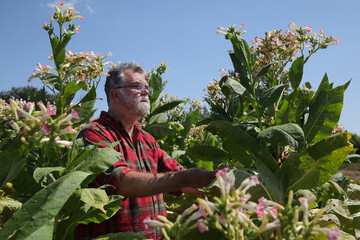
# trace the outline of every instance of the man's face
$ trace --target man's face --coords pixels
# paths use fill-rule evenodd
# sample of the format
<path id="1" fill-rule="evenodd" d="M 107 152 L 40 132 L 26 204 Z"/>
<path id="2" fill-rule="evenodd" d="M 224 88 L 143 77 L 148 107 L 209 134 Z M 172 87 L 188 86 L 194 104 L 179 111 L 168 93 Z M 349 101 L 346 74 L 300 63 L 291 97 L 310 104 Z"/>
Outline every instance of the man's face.
<path id="1" fill-rule="evenodd" d="M 150 109 L 150 103 L 148 94 L 148 90 L 141 90 L 134 88 L 122 88 L 118 90 L 121 92 L 122 107 L 127 110 L 129 114 L 134 114 L 140 118 L 144 116 L 149 113 Z M 134 86 L 139 84 L 143 84 L 144 86 L 148 86 L 148 85 L 143 74 L 137 73 L 129 70 L 124 71 L 125 79 L 122 84 L 122 86 Z"/>

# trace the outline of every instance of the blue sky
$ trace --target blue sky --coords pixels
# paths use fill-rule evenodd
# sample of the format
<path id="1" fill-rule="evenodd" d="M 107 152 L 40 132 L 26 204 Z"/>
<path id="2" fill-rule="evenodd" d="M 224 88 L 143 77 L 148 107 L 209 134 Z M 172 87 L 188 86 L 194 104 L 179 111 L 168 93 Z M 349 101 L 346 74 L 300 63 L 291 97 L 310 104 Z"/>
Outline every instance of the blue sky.
<path id="1" fill-rule="evenodd" d="M 270 1 L 266 0 L 251 1 L 231 0 L 216 1 L 208 0 L 189 0 L 175 1 L 155 0 L 151 1 L 141 0 L 137 1 L 125 0 L 72 0 L 64 2 L 83 14 L 84 20 L 76 20 L 75 25 L 80 25 L 80 33 L 75 35 L 67 48 L 73 52 L 90 51 L 98 52 L 104 55 L 111 51 L 113 56 L 108 59 L 115 62 L 137 61 L 147 70 L 160 63 L 160 60 L 167 60 L 169 74 L 164 75 L 164 79 L 169 81 L 164 92 L 181 97 L 195 97 L 201 100 L 205 94 L 203 90 L 211 80 L 220 78 L 219 68 L 232 69 L 232 65 L 227 53 L 231 45 L 222 35 L 216 34 L 217 26 L 224 26 L 246 24 L 247 33 L 243 36 L 248 42 L 256 36 L 262 37 L 266 31 L 277 29 L 287 29 L 290 22 L 294 22 L 298 26 L 311 26 L 314 31 L 321 29 L 328 35 L 339 38 L 339 45 L 330 47 L 311 57 L 305 66 L 303 82 L 309 81 L 315 90 L 326 72 L 335 87 L 353 79 L 345 94 L 343 111 L 340 121 L 348 131 L 360 134 L 360 112 L 357 107 L 360 100 L 360 63 L 359 59 L 360 29 L 360 0 L 307 0 L 299 1 L 277 0 Z M 0 91 L 28 85 L 27 79 L 33 72 L 35 65 L 39 62 L 48 64 L 46 57 L 52 54 L 47 34 L 42 28 L 43 23 L 49 22 L 49 17 L 53 12 L 53 6 L 59 1 L 31 0 L 1 1 L 0 14 L 0 23 L 1 29 L 0 48 L 2 57 L 0 61 Z M 106 100 L 98 101 L 95 105 L 100 110 L 107 110 Z M 37 87 L 42 87 L 40 80 L 34 79 L 30 85 Z M 105 99 L 102 86 L 98 90 L 98 96 Z M 103 77 L 101 86 L 105 83 Z"/>

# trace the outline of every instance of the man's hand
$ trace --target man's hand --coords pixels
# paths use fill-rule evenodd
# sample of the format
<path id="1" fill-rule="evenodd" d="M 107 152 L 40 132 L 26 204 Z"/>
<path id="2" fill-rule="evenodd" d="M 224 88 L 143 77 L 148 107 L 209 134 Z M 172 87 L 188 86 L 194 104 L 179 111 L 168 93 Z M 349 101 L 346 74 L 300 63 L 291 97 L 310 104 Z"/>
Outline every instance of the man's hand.
<path id="1" fill-rule="evenodd" d="M 186 187 L 199 188 L 205 187 L 209 185 L 214 179 L 217 171 L 209 171 L 203 168 L 192 168 L 187 170 L 181 171 L 185 174 L 184 178 Z"/>

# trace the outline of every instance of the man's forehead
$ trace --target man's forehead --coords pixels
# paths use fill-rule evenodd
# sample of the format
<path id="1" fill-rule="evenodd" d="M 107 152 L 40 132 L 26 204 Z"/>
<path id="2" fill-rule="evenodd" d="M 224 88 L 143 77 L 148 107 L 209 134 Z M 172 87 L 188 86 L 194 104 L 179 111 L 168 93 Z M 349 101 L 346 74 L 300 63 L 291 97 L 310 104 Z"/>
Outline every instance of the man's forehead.
<path id="1" fill-rule="evenodd" d="M 125 81 L 130 82 L 145 81 L 145 74 L 142 74 L 134 71 L 130 69 L 126 70 L 124 72 L 125 77 Z"/>

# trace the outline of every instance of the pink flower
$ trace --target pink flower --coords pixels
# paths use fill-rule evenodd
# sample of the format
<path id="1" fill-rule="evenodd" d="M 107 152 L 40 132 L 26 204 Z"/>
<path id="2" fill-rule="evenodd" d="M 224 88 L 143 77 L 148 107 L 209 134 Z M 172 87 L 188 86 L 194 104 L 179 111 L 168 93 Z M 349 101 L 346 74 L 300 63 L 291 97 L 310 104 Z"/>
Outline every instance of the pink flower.
<path id="1" fill-rule="evenodd" d="M 78 119 L 80 118 L 77 112 L 73 109 L 71 109 L 71 113 L 73 118 Z"/>
<path id="2" fill-rule="evenodd" d="M 80 19 L 81 20 L 85 19 L 84 18 L 83 14 L 81 14 Z"/>
<path id="3" fill-rule="evenodd" d="M 51 133 L 51 129 L 50 128 L 47 124 L 43 124 L 41 128 L 43 132 L 47 135 L 49 135 Z"/>
<path id="4" fill-rule="evenodd" d="M 61 1 L 59 2 L 60 6 L 63 6 L 65 4 L 63 3 L 65 2 Z"/>
<path id="5" fill-rule="evenodd" d="M 19 127 L 15 121 L 11 120 L 9 123 L 10 125 L 15 131 L 20 132 L 20 128 Z"/>
<path id="6" fill-rule="evenodd" d="M 49 115 L 56 115 L 56 106 L 52 105 L 48 105 L 47 110 L 46 110 Z"/>
<path id="7" fill-rule="evenodd" d="M 78 27 L 75 29 L 75 33 L 79 33 L 80 31 L 80 27 Z"/>
<path id="8" fill-rule="evenodd" d="M 229 226 L 228 225 L 226 220 L 222 214 L 219 218 L 218 216 L 217 219 L 219 222 L 219 223 L 225 227 Z"/>
<path id="9" fill-rule="evenodd" d="M 228 193 L 229 193 L 232 186 L 234 186 L 234 181 L 231 179 L 227 177 L 225 179 L 224 177 L 225 192 Z"/>
<path id="10" fill-rule="evenodd" d="M 203 217 L 206 217 L 208 215 L 206 211 L 202 205 L 199 205 L 199 211 Z"/>
<path id="11" fill-rule="evenodd" d="M 259 184 L 261 183 L 259 182 L 257 177 L 255 176 L 250 176 L 250 177 L 245 179 L 241 184 L 239 188 L 241 192 L 242 191 L 246 192 L 249 188 L 250 188 Z"/>
<path id="12" fill-rule="evenodd" d="M 206 232 L 204 231 L 209 231 L 209 228 L 203 223 L 204 219 L 199 219 L 197 223 L 196 224 L 196 225 L 201 233 Z"/>
<path id="13" fill-rule="evenodd" d="M 314 230 L 317 231 L 321 232 L 327 235 L 327 238 L 330 240 L 335 240 L 339 239 L 340 235 L 340 232 L 338 228 L 336 227 L 326 228 L 322 228 L 314 227 Z"/>
<path id="14" fill-rule="evenodd" d="M 221 176 L 225 176 L 226 174 L 229 170 L 229 168 L 224 168 L 219 170 L 218 170 L 216 174 L 216 175 Z"/>
<path id="15" fill-rule="evenodd" d="M 244 28 L 247 26 L 245 24 L 241 24 L 241 27 Z"/>
<path id="16" fill-rule="evenodd" d="M 74 134 L 74 133 L 78 132 L 70 126 L 66 127 L 65 129 L 61 129 L 59 132 L 59 136 L 64 135 L 70 133 Z"/>
<path id="17" fill-rule="evenodd" d="M 331 227 L 329 232 L 327 234 L 328 239 L 332 240 L 336 240 L 340 237 L 340 233 L 338 228 L 336 227 Z"/>
<path id="18" fill-rule="evenodd" d="M 73 142 L 63 140 L 62 141 L 58 135 L 55 139 L 55 141 L 58 145 L 67 147 L 69 150 L 72 146 Z"/>
<path id="19" fill-rule="evenodd" d="M 280 221 L 281 220 L 278 219 L 274 220 L 274 221 L 267 224 L 263 230 L 264 231 L 265 231 L 275 228 L 279 228 L 280 226 Z"/>
<path id="20" fill-rule="evenodd" d="M 261 217 L 263 213 L 266 208 L 267 207 L 263 204 L 266 199 L 264 197 L 260 197 L 262 198 L 259 198 L 258 202 L 260 202 L 256 205 L 255 209 L 255 213 L 256 213 L 258 217 Z"/>

